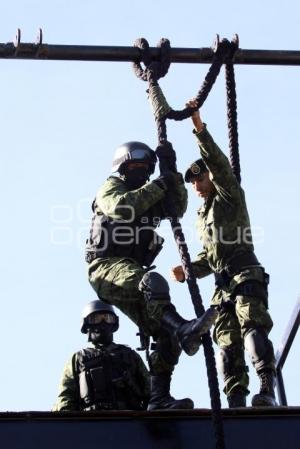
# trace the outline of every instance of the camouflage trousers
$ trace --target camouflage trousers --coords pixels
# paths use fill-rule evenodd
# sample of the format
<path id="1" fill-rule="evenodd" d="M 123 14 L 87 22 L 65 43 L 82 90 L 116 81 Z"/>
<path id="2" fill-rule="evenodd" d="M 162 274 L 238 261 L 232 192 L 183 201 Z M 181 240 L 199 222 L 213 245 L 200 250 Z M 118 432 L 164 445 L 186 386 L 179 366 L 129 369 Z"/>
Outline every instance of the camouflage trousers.
<path id="1" fill-rule="evenodd" d="M 161 319 L 166 307 L 170 307 L 171 303 L 167 298 L 153 301 L 146 301 L 143 294 L 139 291 L 138 286 L 142 278 L 146 271 L 135 260 L 116 257 L 108 258 L 95 259 L 88 267 L 88 275 L 90 283 L 100 299 L 114 306 L 126 315 L 147 335 L 152 337 L 156 342 L 156 349 L 151 353 L 150 360 L 150 368 L 152 374 L 157 374 L 165 372 L 172 372 L 178 361 L 181 350 L 177 339 L 161 327 Z"/>
<path id="2" fill-rule="evenodd" d="M 235 294 L 236 287 L 246 280 L 252 280 L 258 281 L 262 283 L 261 275 L 262 271 L 256 269 L 249 273 L 246 279 L 242 273 L 234 278 L 229 287 L 224 289 L 217 288 L 212 299 L 212 304 L 217 304 L 221 305 L 221 310 L 215 323 L 213 338 L 220 349 L 224 349 L 230 356 L 230 366 L 227 374 L 224 378 L 224 393 L 227 395 L 231 394 L 236 388 L 241 389 L 247 394 L 249 393 L 248 388 L 249 383 L 248 368 L 245 362 L 244 349 L 244 338 L 248 331 L 254 329 L 261 329 L 267 336 L 274 325 L 268 310 L 267 288 L 265 286 L 265 296 L 248 296 L 240 294 Z M 270 369 L 274 371 L 274 357 L 273 360 L 264 365 L 266 369 Z"/>

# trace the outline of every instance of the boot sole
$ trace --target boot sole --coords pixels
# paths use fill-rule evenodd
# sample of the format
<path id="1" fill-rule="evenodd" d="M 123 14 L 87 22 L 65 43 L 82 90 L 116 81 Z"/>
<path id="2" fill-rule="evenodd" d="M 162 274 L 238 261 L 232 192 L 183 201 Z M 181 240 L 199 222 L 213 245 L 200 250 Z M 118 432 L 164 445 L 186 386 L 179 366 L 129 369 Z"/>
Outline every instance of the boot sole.
<path id="1" fill-rule="evenodd" d="M 182 349 L 190 356 L 194 355 L 198 350 L 201 343 L 201 337 L 209 331 L 211 327 L 214 323 L 217 317 L 218 313 L 216 309 L 210 308 L 204 314 L 201 321 L 199 321 L 197 325 L 193 331 L 193 333 L 183 339 L 182 344 Z"/>
<path id="2" fill-rule="evenodd" d="M 259 398 L 254 396 L 252 399 L 251 403 L 253 407 L 274 407 L 278 406 L 275 399 L 271 398 L 269 400 L 267 399 Z"/>
<path id="3" fill-rule="evenodd" d="M 194 402 L 190 399 L 187 399 L 183 400 L 177 400 L 177 404 L 173 403 L 151 404 L 148 405 L 147 411 L 160 410 L 172 409 L 183 410 L 187 410 L 194 409 Z"/>

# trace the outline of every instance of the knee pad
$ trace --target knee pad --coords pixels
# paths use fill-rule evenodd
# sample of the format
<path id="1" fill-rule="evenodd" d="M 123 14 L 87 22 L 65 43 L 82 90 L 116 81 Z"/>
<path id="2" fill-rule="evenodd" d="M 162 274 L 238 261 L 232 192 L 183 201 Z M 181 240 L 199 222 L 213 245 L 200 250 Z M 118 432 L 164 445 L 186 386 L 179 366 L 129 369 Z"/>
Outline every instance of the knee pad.
<path id="1" fill-rule="evenodd" d="M 139 284 L 139 289 L 145 296 L 146 300 L 150 300 L 165 299 L 170 300 L 169 287 L 168 283 L 164 277 L 158 273 L 152 271 L 144 274 Z"/>
<path id="2" fill-rule="evenodd" d="M 156 350 L 160 355 L 163 360 L 169 365 L 173 366 L 178 363 L 179 357 L 182 351 L 177 338 L 172 337 L 169 333 L 158 336 L 156 344 Z"/>
<path id="3" fill-rule="evenodd" d="M 262 369 L 266 365 L 270 364 L 274 359 L 274 353 L 273 346 L 271 342 L 268 338 L 266 333 L 260 329 L 252 329 L 245 335 L 244 341 L 245 349 L 249 352 L 253 366 L 258 370 Z"/>
<path id="4" fill-rule="evenodd" d="M 229 377 L 248 371 L 248 368 L 245 363 L 244 358 L 243 350 L 240 348 L 227 347 L 229 348 L 221 348 L 216 357 L 216 364 L 218 372 L 222 376 L 225 382 Z"/>
<path id="5" fill-rule="evenodd" d="M 149 363 L 150 371 L 151 375 L 157 375 L 164 372 L 173 372 L 174 368 L 178 361 L 178 359 L 170 357 L 166 354 L 164 354 L 157 350 L 156 350 L 151 353 Z"/>
<path id="6" fill-rule="evenodd" d="M 231 350 L 226 348 L 224 349 L 220 349 L 216 356 L 216 363 L 217 369 L 220 375 L 222 375 L 223 379 L 225 379 L 231 374 L 233 366 L 233 354 Z"/>

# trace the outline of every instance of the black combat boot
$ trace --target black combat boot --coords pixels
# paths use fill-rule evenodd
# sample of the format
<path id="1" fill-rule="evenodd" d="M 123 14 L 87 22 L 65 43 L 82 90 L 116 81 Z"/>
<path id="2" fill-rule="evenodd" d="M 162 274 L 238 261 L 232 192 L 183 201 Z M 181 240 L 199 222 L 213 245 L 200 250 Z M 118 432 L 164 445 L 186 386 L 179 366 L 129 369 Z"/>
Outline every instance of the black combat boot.
<path id="1" fill-rule="evenodd" d="M 207 333 L 215 321 L 218 313 L 215 308 L 209 308 L 200 318 L 196 318 L 190 321 L 185 320 L 177 313 L 175 308 L 172 306 L 165 311 L 162 317 L 162 321 L 161 322 L 162 326 L 170 332 L 176 335 L 183 350 L 190 356 L 195 354 L 198 350 L 201 343 L 201 338 L 203 334 Z"/>
<path id="2" fill-rule="evenodd" d="M 178 399 L 173 398 L 170 394 L 171 373 L 163 373 L 155 376 L 151 375 L 150 383 L 151 381 L 150 390 L 150 399 L 147 410 L 149 411 L 161 409 L 194 409 L 194 404 L 190 398 Z"/>
<path id="3" fill-rule="evenodd" d="M 272 370 L 266 370 L 258 373 L 260 380 L 260 392 L 252 397 L 252 406 L 257 407 L 264 406 L 268 406 L 272 407 L 277 406 L 274 389 L 275 385 L 275 376 Z"/>
<path id="4" fill-rule="evenodd" d="M 229 408 L 235 408 L 242 407 L 246 407 L 246 396 L 245 392 L 240 389 L 237 389 L 233 391 L 227 397 L 228 404 Z"/>

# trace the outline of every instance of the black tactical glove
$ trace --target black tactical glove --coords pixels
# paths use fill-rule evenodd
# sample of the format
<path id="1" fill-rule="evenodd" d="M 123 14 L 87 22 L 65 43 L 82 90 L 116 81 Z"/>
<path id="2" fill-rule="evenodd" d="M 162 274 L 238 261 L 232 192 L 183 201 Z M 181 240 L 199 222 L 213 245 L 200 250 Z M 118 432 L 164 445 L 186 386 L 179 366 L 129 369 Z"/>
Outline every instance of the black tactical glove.
<path id="1" fill-rule="evenodd" d="M 156 150 L 155 152 L 157 156 L 159 161 L 163 164 L 163 166 L 174 172 L 176 172 L 176 154 L 173 148 L 171 143 L 167 141 L 163 142 L 165 143 L 159 145 Z"/>
<path id="2" fill-rule="evenodd" d="M 171 188 L 174 184 L 174 181 L 173 176 L 171 173 L 167 175 L 162 175 L 157 178 L 152 182 L 156 184 L 161 188 L 161 189 L 166 191 L 167 190 Z"/>
<path id="3" fill-rule="evenodd" d="M 166 141 L 162 144 L 158 145 L 158 146 L 155 151 L 158 158 L 160 159 L 161 157 L 170 159 L 172 161 L 176 161 L 176 154 L 173 148 L 171 143 L 167 141 Z"/>
<path id="4" fill-rule="evenodd" d="M 179 182 L 183 182 L 182 174 L 178 173 L 169 172 L 169 173 L 160 176 L 154 180 L 152 182 L 158 185 L 161 189 L 165 190 L 174 189 L 175 184 Z"/>

